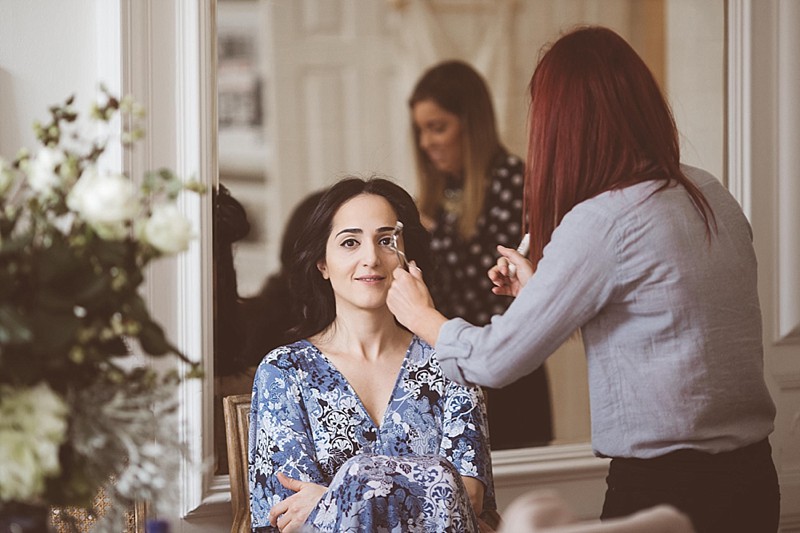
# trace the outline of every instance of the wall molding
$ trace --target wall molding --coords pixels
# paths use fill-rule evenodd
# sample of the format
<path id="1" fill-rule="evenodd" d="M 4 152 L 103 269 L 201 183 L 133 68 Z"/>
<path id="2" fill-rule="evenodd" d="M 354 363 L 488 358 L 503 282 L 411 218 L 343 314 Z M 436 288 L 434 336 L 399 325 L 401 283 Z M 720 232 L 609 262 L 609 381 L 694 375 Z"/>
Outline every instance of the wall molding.
<path id="1" fill-rule="evenodd" d="M 207 356 L 213 352 L 213 246 L 212 237 L 213 189 L 217 174 L 216 51 L 215 24 L 216 0 L 175 0 L 175 54 L 176 60 L 175 101 L 177 173 L 186 179 L 196 179 L 207 185 L 206 196 L 182 195 L 180 206 L 200 234 L 187 252 L 179 256 L 178 305 L 181 316 L 177 326 L 179 344 L 190 356 L 201 360 L 205 377 L 201 380 L 186 382 L 182 390 L 181 430 L 185 440 L 190 446 L 190 460 L 184 463 L 182 477 L 183 484 L 181 510 L 183 516 L 201 516 L 219 513 L 222 504 L 229 513 L 229 487 L 223 487 L 210 470 L 214 462 L 213 357 Z"/>
<path id="2" fill-rule="evenodd" d="M 594 456 L 590 444 L 563 444 L 543 447 L 496 451 L 492 453 L 492 466 L 497 488 L 522 484 L 529 486 L 537 486 L 554 481 L 603 478 L 607 473 L 609 460 Z"/>
<path id="3" fill-rule="evenodd" d="M 213 457 L 213 360 L 205 354 L 211 353 L 212 332 L 212 201 L 211 186 L 216 180 L 216 58 L 214 31 L 215 0 L 120 0 L 112 6 L 98 7 L 98 40 L 111 32 L 101 29 L 108 23 L 117 29 L 119 63 L 118 84 L 120 94 L 131 95 L 148 111 L 145 118 L 146 138 L 135 151 L 125 156 L 123 164 L 132 176 L 142 176 L 146 170 L 166 166 L 185 179 L 197 179 L 209 187 L 206 196 L 187 194 L 179 196 L 178 206 L 190 221 L 198 236 L 184 254 L 157 262 L 149 267 L 144 292 L 152 313 L 163 325 L 173 341 L 190 359 L 201 361 L 206 378 L 184 382 L 180 389 L 181 403 L 178 431 L 188 448 L 188 455 L 182 466 L 179 483 L 180 488 L 179 515 L 186 516 L 229 513 L 229 490 L 215 478 L 208 467 Z M 98 66 L 111 65 L 112 58 L 100 58 Z M 153 365 L 169 364 L 160 360 Z M 115 74 L 110 67 L 105 71 Z"/>
<path id="4" fill-rule="evenodd" d="M 727 82 L 726 93 L 727 105 L 726 138 L 726 170 L 725 183 L 730 191 L 740 204 L 748 219 L 752 220 L 752 206 L 751 183 L 749 176 L 751 161 L 750 119 L 752 114 L 750 105 L 751 97 L 750 77 L 751 53 L 751 23 L 750 2 L 746 0 L 728 0 L 726 6 L 727 26 L 726 24 Z"/>
<path id="5" fill-rule="evenodd" d="M 800 104 L 797 99 L 800 68 L 797 59 L 800 54 L 800 36 L 795 29 L 796 23 L 800 18 L 800 3 L 794 0 L 780 0 L 777 5 L 777 107 L 779 111 L 777 115 L 778 140 L 777 147 L 777 252 L 778 284 L 777 299 L 776 342 L 781 344 L 800 343 L 800 240 L 797 235 L 800 230 L 800 153 L 797 149 L 800 144 Z"/>

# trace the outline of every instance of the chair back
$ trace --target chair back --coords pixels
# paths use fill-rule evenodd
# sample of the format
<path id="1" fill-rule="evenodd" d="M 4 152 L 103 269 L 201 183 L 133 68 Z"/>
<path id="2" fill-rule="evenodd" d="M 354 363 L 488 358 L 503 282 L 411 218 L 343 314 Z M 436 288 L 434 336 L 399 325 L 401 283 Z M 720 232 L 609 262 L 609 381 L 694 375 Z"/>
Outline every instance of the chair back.
<path id="1" fill-rule="evenodd" d="M 230 480 L 231 499 L 233 515 L 231 533 L 251 533 L 250 500 L 248 478 L 248 451 L 249 417 L 251 402 L 251 394 L 242 394 L 223 397 L 223 410 L 225 423 L 227 452 Z"/>

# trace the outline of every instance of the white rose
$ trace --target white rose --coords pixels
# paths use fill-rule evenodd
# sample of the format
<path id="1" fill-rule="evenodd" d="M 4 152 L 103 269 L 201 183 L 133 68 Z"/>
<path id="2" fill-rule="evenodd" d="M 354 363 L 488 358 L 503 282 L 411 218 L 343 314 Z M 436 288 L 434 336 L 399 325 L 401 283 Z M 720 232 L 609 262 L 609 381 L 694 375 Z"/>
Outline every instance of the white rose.
<path id="1" fill-rule="evenodd" d="M 64 441 L 67 430 L 67 422 L 68 408 L 62 398 L 52 391 L 48 385 L 42 382 L 34 387 L 25 390 L 24 397 L 29 405 L 35 406 L 36 419 L 27 421 L 35 426 L 36 431 L 43 437 L 58 444 Z"/>
<path id="2" fill-rule="evenodd" d="M 135 188 L 132 182 L 124 176 L 115 174 L 100 175 L 95 167 L 90 167 L 85 171 L 67 196 L 67 206 L 77 213 L 93 227 L 101 237 L 109 239 L 122 239 L 127 234 L 125 222 L 130 220 L 136 215 L 138 208 L 138 201 Z"/>
<path id="3" fill-rule="evenodd" d="M 36 454 L 31 447 L 30 439 L 25 435 L 18 432 L 0 431 L 0 501 L 30 501 L 43 493 L 45 476 L 37 460 Z"/>
<path id="4" fill-rule="evenodd" d="M 174 204 L 166 204 L 155 207 L 152 214 L 145 224 L 143 230 L 142 238 L 163 253 L 171 254 L 183 251 L 187 249 L 190 241 L 193 237 L 190 223 Z"/>
<path id="5" fill-rule="evenodd" d="M 26 164 L 25 169 L 28 175 L 29 185 L 37 194 L 46 196 L 52 194 L 53 190 L 59 187 L 63 180 L 56 171 L 56 167 L 66 160 L 63 151 L 45 147 L 37 153 L 36 157 L 31 160 Z"/>
<path id="6" fill-rule="evenodd" d="M 32 388 L 16 389 L 6 386 L 0 388 L 0 501 L 18 500 L 24 501 L 39 497 L 44 490 L 46 477 L 60 473 L 59 448 L 66 438 L 68 409 L 64 401 L 45 384 L 41 383 Z"/>

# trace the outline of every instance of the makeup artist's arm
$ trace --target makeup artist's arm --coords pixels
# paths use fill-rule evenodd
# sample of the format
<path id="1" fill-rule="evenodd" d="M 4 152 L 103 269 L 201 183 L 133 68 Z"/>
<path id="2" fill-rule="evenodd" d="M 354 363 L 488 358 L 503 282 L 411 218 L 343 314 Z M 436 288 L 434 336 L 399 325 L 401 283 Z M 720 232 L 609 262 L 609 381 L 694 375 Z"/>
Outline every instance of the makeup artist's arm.
<path id="1" fill-rule="evenodd" d="M 399 267 L 394 272 L 394 280 L 387 297 L 387 305 L 399 322 L 434 347 L 441 327 L 448 319 L 436 310 L 429 292 L 424 282 L 421 271 L 412 260 L 412 266 L 408 272 Z M 515 297 L 532 275 L 531 263 L 514 249 L 498 246 L 497 250 L 501 255 L 496 266 L 487 273 L 495 285 L 492 292 Z M 509 271 L 508 264 L 514 264 L 518 269 L 513 276 Z"/>

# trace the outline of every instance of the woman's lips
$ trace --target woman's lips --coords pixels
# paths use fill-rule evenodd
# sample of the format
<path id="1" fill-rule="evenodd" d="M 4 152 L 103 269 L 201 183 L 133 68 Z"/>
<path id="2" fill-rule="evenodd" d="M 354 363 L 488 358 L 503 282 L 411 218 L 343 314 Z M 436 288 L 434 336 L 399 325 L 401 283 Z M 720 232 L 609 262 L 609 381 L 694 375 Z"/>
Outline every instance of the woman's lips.
<path id="1" fill-rule="evenodd" d="M 386 276 L 379 276 L 375 275 L 377 276 L 362 276 L 355 278 L 358 281 L 373 283 L 382 281 L 387 278 L 384 277 Z"/>

